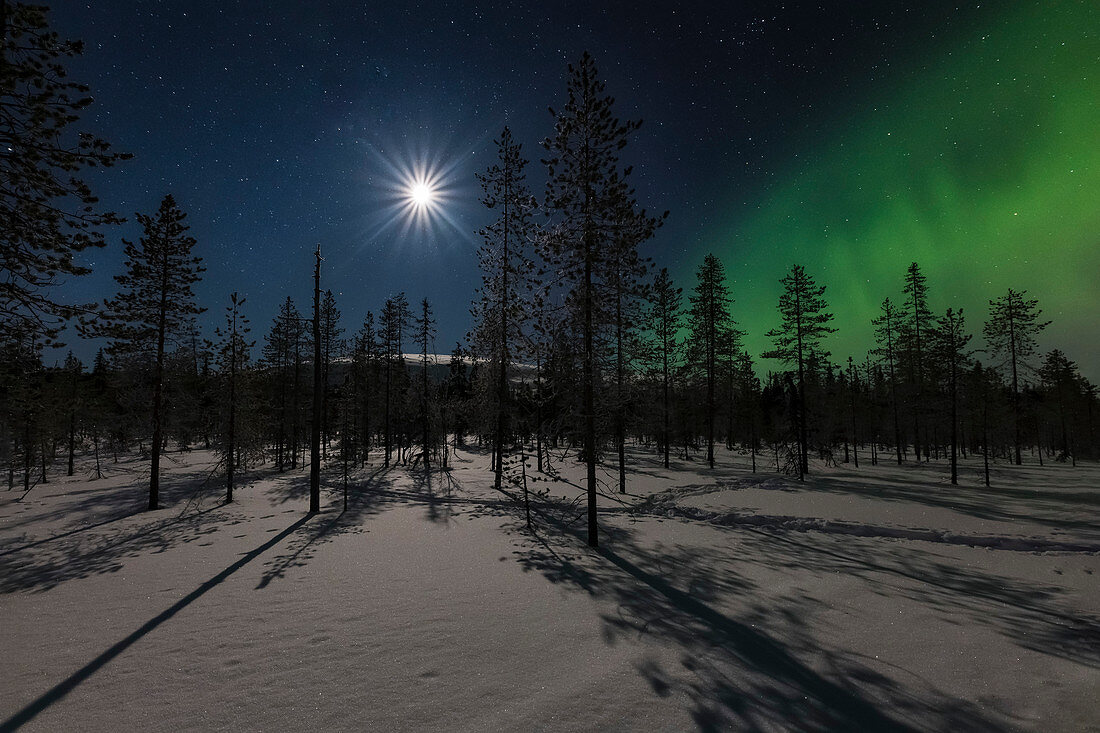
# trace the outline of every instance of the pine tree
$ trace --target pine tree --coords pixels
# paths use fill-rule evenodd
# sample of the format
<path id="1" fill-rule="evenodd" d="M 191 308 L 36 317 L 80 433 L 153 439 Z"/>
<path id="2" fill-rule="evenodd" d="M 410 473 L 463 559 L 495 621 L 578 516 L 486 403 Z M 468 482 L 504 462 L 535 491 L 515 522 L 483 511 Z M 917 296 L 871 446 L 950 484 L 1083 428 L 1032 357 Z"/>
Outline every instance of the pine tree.
<path id="1" fill-rule="evenodd" d="M 929 334 L 933 353 L 936 359 L 946 372 L 949 405 L 950 425 L 950 438 L 951 484 L 958 484 L 957 451 L 959 442 L 958 431 L 959 373 L 966 368 L 970 355 L 966 347 L 971 338 L 965 331 L 965 322 L 962 309 L 956 312 L 949 308 L 939 320 L 935 329 Z"/>
<path id="2" fill-rule="evenodd" d="M 464 406 L 469 396 L 469 378 L 467 372 L 467 367 L 464 359 L 465 353 L 460 343 L 457 343 L 451 353 L 448 370 L 448 374 L 443 384 L 443 398 L 447 423 L 454 434 L 454 443 L 456 447 L 463 444 L 467 424 L 464 414 Z M 446 465 L 446 449 L 444 455 L 444 465 Z"/>
<path id="3" fill-rule="evenodd" d="M 849 400 L 851 431 L 851 439 L 853 456 L 853 460 L 855 468 L 859 468 L 858 425 L 856 404 L 857 396 L 860 390 L 860 382 L 853 358 L 849 355 L 848 359 L 847 378 L 847 386 L 849 394 Z"/>
<path id="4" fill-rule="evenodd" d="M 1046 354 L 1039 370 L 1040 377 L 1048 396 L 1057 406 L 1057 414 L 1060 431 L 1061 447 L 1060 460 L 1070 459 L 1076 467 L 1076 453 L 1070 427 L 1069 414 L 1071 399 L 1082 397 L 1078 391 L 1077 368 L 1075 363 L 1067 358 L 1061 350 L 1054 349 Z"/>
<path id="5" fill-rule="evenodd" d="M 528 162 L 521 154 L 521 144 L 515 142 L 509 129 L 505 127 L 497 144 L 498 161 L 477 177 L 483 189 L 482 204 L 497 212 L 497 219 L 480 231 L 484 241 L 478 251 L 479 266 L 482 273 L 482 285 L 472 309 L 475 325 L 471 340 L 476 353 L 489 356 L 496 372 L 494 444 L 494 486 L 498 491 L 501 487 L 504 446 L 510 407 L 509 376 L 515 353 L 523 338 L 523 325 L 526 308 L 520 293 L 530 285 L 533 265 L 527 253 L 533 230 L 531 219 L 534 201 L 527 186 L 525 169 Z"/>
<path id="6" fill-rule="evenodd" d="M 240 311 L 246 300 L 240 297 L 237 292 L 233 292 L 226 310 L 225 328 L 215 330 L 220 340 L 218 347 L 218 359 L 222 373 L 227 381 L 228 400 L 224 447 L 224 459 L 226 470 L 226 503 L 232 503 L 238 446 L 236 429 L 239 405 L 241 373 L 249 360 L 250 351 L 254 343 L 247 340 L 247 336 L 250 331 L 248 321 Z"/>
<path id="7" fill-rule="evenodd" d="M 435 322 L 429 301 L 424 297 L 421 304 L 421 313 L 416 319 L 417 338 L 421 349 L 421 376 L 420 413 L 422 433 L 422 439 L 423 461 L 426 473 L 430 468 L 430 430 L 428 356 L 430 343 L 434 340 L 435 332 Z"/>
<path id="8" fill-rule="evenodd" d="M 78 408 L 81 403 L 80 384 L 83 373 L 83 365 L 70 351 L 66 356 L 64 364 L 64 371 L 67 377 L 67 393 L 65 403 L 67 418 L 67 446 L 68 450 L 67 475 L 73 477 L 74 471 L 76 432 L 76 420 Z"/>
<path id="9" fill-rule="evenodd" d="M 356 367 L 355 392 L 361 438 L 362 462 L 366 463 L 369 459 L 371 432 L 371 420 L 373 400 L 373 392 L 376 385 L 378 350 L 378 334 L 375 327 L 374 313 L 368 311 L 361 329 L 355 340 L 354 361 Z"/>
<path id="10" fill-rule="evenodd" d="M 313 382 L 310 461 L 310 495 L 308 512 L 312 514 L 320 511 L 320 467 L 321 457 L 320 452 L 321 420 L 324 386 L 322 361 L 320 279 L 322 257 L 319 243 L 315 252 L 314 288 L 312 324 L 313 358 Z"/>
<path id="11" fill-rule="evenodd" d="M 1037 347 L 1036 336 L 1049 325 L 1050 321 L 1040 321 L 1041 312 L 1036 299 L 1025 299 L 1026 291 L 1016 291 L 1010 288 L 1004 296 L 990 301 L 990 316 L 983 329 L 989 351 L 1006 362 L 1010 369 L 1012 396 L 1015 465 L 1022 465 L 1021 445 L 1019 371 L 1027 364 L 1026 359 L 1034 354 Z"/>
<path id="12" fill-rule="evenodd" d="M 894 441 L 898 466 L 902 464 L 902 442 L 900 424 L 898 398 L 898 387 L 895 368 L 897 357 L 899 320 L 900 314 L 887 297 L 881 305 L 881 315 L 872 321 L 878 346 L 870 352 L 886 360 L 887 376 L 893 420 Z"/>
<path id="13" fill-rule="evenodd" d="M 934 327 L 933 316 L 927 301 L 927 279 L 921 272 L 918 264 L 914 261 L 907 270 L 903 290 L 904 298 L 899 325 L 899 347 L 908 368 L 910 395 L 909 406 L 912 413 L 914 432 L 913 436 L 915 457 L 919 460 L 923 446 L 925 458 L 929 458 L 929 450 L 924 439 L 923 415 L 925 407 L 925 390 L 926 373 L 925 354 L 930 333 Z"/>
<path id="14" fill-rule="evenodd" d="M 331 390 L 330 379 L 333 355 L 342 349 L 341 337 L 345 330 L 339 326 L 341 314 L 336 305 L 335 298 L 331 290 L 326 290 L 323 295 L 321 303 L 321 316 L 320 329 L 322 360 L 322 406 L 321 410 L 322 420 L 322 447 L 323 455 L 327 455 L 327 449 L 330 438 L 329 415 L 329 394 Z"/>
<path id="15" fill-rule="evenodd" d="M 273 384 L 272 407 L 276 417 L 275 423 L 276 465 L 279 473 L 296 458 L 296 450 L 291 452 L 291 441 L 296 447 L 297 435 L 291 432 L 291 425 L 297 425 L 296 402 L 298 385 L 295 377 L 300 370 L 300 364 L 297 358 L 300 354 L 299 344 L 303 335 L 303 321 L 289 296 L 281 306 L 264 341 L 263 356 L 269 367 Z"/>
<path id="16" fill-rule="evenodd" d="M 714 468 L 715 423 L 717 412 L 717 390 L 716 386 L 721 357 L 724 347 L 736 352 L 736 344 L 727 347 L 724 342 L 729 339 L 735 342 L 741 333 L 736 330 L 729 310 L 732 302 L 726 282 L 724 268 L 720 260 L 712 254 L 707 254 L 696 273 L 697 283 L 690 298 L 691 307 L 689 312 L 690 332 L 687 347 L 692 366 L 703 373 L 706 385 L 705 415 L 706 419 L 707 461 L 710 468 Z"/>
<path id="17" fill-rule="evenodd" d="M 104 246 L 101 226 L 122 223 L 114 213 L 95 211 L 98 200 L 78 174 L 85 168 L 109 167 L 131 155 L 112 152 L 108 143 L 88 133 L 74 133 L 68 128 L 92 102 L 87 86 L 67 79 L 62 60 L 80 55 L 84 45 L 78 41 L 63 41 L 48 27 L 46 6 L 0 2 L 0 179 L 4 183 L 0 188 L 0 336 L 34 329 L 48 342 L 56 337 L 64 319 L 93 308 L 60 303 L 50 289 L 66 276 L 79 276 L 91 271 L 74 260 L 74 255 L 90 247 Z"/>
<path id="18" fill-rule="evenodd" d="M 189 228 L 184 222 L 186 216 L 170 195 L 166 195 L 155 215 L 137 214 L 145 233 L 136 245 L 124 240 L 127 273 L 115 277 L 121 288 L 118 295 L 105 303 L 111 319 L 105 333 L 112 339 L 111 349 L 114 353 L 137 352 L 153 354 L 152 433 L 149 510 L 159 507 L 159 462 L 162 444 L 162 406 L 166 344 L 186 327 L 194 316 L 206 310 L 196 305 L 192 288 L 204 270 L 199 257 L 193 257 L 191 251 L 196 242 L 187 232 Z"/>
<path id="19" fill-rule="evenodd" d="M 650 222 L 643 220 L 636 232 L 629 224 L 633 219 L 628 217 L 613 239 L 606 285 L 610 302 L 610 313 L 615 355 L 615 396 L 613 406 L 614 438 L 618 461 L 619 493 L 626 493 L 625 446 L 627 395 L 627 373 L 637 349 L 637 326 L 641 319 L 640 308 L 647 294 L 643 280 L 649 263 L 638 254 L 636 237 L 647 237 L 653 232 Z"/>
<path id="20" fill-rule="evenodd" d="M 666 268 L 662 268 L 655 278 L 651 291 L 649 318 L 649 329 L 655 342 L 653 352 L 656 356 L 661 380 L 661 441 L 663 452 L 664 467 L 669 469 L 671 438 L 671 405 L 670 401 L 671 375 L 678 364 L 679 334 L 682 318 L 682 289 L 674 286 Z"/>
<path id="21" fill-rule="evenodd" d="M 808 470 L 808 436 L 805 388 L 807 365 L 812 362 L 822 362 L 830 355 L 820 347 L 820 340 L 837 329 L 827 326 L 834 316 L 824 310 L 827 306 L 824 298 L 825 286 L 817 286 L 813 278 L 807 274 L 801 265 L 793 265 L 789 273 L 779 281 L 785 288 L 779 299 L 778 309 L 782 317 L 781 326 L 768 332 L 766 336 L 774 341 L 775 348 L 764 353 L 762 357 L 777 359 L 786 364 L 795 364 L 797 371 L 797 406 L 796 415 L 799 444 L 799 475 L 801 481 Z"/>
<path id="22" fill-rule="evenodd" d="M 380 318 L 380 329 L 384 375 L 384 409 L 383 428 L 384 450 L 384 465 L 389 466 L 391 461 L 393 433 L 393 405 L 396 394 L 400 394 L 399 380 L 403 381 L 405 368 L 402 353 L 402 344 L 403 332 L 407 328 L 410 318 L 408 302 L 403 292 L 386 300 Z"/>
<path id="23" fill-rule="evenodd" d="M 613 98 L 605 94 L 605 84 L 600 80 L 592 57 L 586 51 L 577 66 L 569 65 L 566 102 L 560 113 L 550 110 L 556 119 L 554 135 L 542 143 L 550 156 L 544 161 L 548 169 L 546 200 L 547 212 L 556 217 L 552 233 L 543 239 L 543 258 L 568 291 L 578 310 L 583 349 L 581 410 L 588 504 L 588 544 L 598 546 L 598 530 L 596 520 L 596 415 L 595 390 L 597 378 L 596 341 L 604 286 L 614 239 L 624 228 L 636 233 L 630 238 L 635 247 L 651 235 L 658 221 L 635 209 L 634 195 L 626 180 L 631 168 L 620 168 L 619 155 L 641 123 L 636 121 L 622 122 L 612 114 Z"/>

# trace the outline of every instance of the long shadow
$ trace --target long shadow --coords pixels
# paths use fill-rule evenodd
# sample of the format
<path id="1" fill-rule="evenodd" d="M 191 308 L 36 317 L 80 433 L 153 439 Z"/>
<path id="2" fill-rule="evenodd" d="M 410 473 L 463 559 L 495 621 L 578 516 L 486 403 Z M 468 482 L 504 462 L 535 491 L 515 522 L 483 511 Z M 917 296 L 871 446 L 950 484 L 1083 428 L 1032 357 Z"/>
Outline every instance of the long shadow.
<path id="1" fill-rule="evenodd" d="M 160 509 L 152 513 L 148 512 L 148 470 L 126 470 L 133 478 L 128 484 L 69 490 L 65 483 L 51 484 L 48 488 L 51 493 L 41 497 L 32 511 L 17 515 L 3 517 L 3 526 L 6 531 L 26 525 L 40 525 L 44 523 L 84 524 L 90 519 L 94 521 L 116 520 L 131 516 L 148 513 L 153 516 L 178 506 L 183 502 L 190 502 L 219 494 L 216 477 L 211 470 L 213 466 L 201 464 L 185 468 L 175 467 L 169 468 L 161 475 L 160 492 Z M 133 463 L 124 464 L 127 469 L 133 468 Z M 18 540 L 8 539 L 4 544 L 10 544 Z"/>
<path id="2" fill-rule="evenodd" d="M 110 533 L 83 533 L 79 530 L 25 545 L 0 555 L 0 593 L 29 590 L 44 591 L 66 581 L 121 570 L 123 558 L 149 551 L 163 552 L 178 544 L 192 541 L 217 531 L 220 526 L 243 521 L 218 504 L 207 508 L 149 522 L 141 522 L 145 515 L 137 515 L 138 526 L 122 526 Z M 105 526 L 127 517 L 121 517 L 100 524 Z"/>
<path id="3" fill-rule="evenodd" d="M 167 621 L 237 571 L 278 543 L 309 521 L 310 517 L 305 516 L 232 564 L 167 609 L 115 644 L 61 682 L 56 685 L 0 724 L 0 732 L 17 730 L 54 703 L 62 699 L 80 684 L 139 640 Z"/>
<path id="4" fill-rule="evenodd" d="M 785 531 L 807 532 L 864 537 L 911 540 L 953 545 L 1022 552 L 1059 552 L 1091 554 L 1100 552 L 1100 542 L 1070 542 L 1053 539 L 991 535 L 963 534 L 947 531 L 871 524 L 859 522 L 829 520 L 812 517 L 800 517 L 737 512 L 733 511 L 715 512 L 692 506 L 679 506 L 667 500 L 672 498 L 667 495 L 648 498 L 631 509 L 633 514 L 652 514 L 656 516 L 675 516 L 719 526 L 759 527 Z"/>
<path id="5" fill-rule="evenodd" d="M 132 516 L 134 514 L 124 514 L 93 523 L 88 524 L 38 540 L 0 550 L 0 558 L 15 553 L 24 551 L 50 543 L 83 532 L 102 527 Z"/>
<path id="6" fill-rule="evenodd" d="M 891 473 L 883 474 L 873 467 L 838 475 L 811 474 L 804 485 L 773 473 L 751 473 L 741 467 L 721 466 L 705 474 L 710 481 L 690 484 L 677 483 L 673 488 L 674 494 L 709 493 L 755 487 L 778 480 L 787 486 L 768 485 L 767 489 L 866 497 L 873 500 L 940 508 L 985 520 L 1012 523 L 1026 523 L 1063 531 L 1081 533 L 1100 539 L 1095 521 L 1082 517 L 1082 512 L 1090 514 L 1100 507 L 1100 493 L 1088 490 L 1033 489 L 1010 486 L 951 486 L 943 474 L 943 466 L 906 465 L 905 475 L 897 475 L 895 467 L 890 467 Z M 1078 481 L 1088 474 L 1082 473 Z"/>
<path id="7" fill-rule="evenodd" d="M 293 568 L 305 566 L 320 545 L 345 533 L 365 531 L 362 520 L 382 511 L 386 503 L 393 503 L 386 496 L 385 489 L 392 485 L 392 478 L 388 475 L 392 468 L 377 467 L 365 476 L 356 474 L 349 483 L 348 511 L 342 511 L 342 486 L 322 485 L 322 493 L 328 503 L 322 512 L 326 519 L 311 524 L 288 544 L 286 551 L 268 562 L 256 589 L 264 589 L 274 581 L 282 578 Z M 309 494 L 309 476 L 299 476 L 289 476 L 271 491 L 283 501 Z"/>
<path id="8" fill-rule="evenodd" d="M 666 696 L 678 689 L 694 703 L 693 716 L 699 730 L 766 730 L 791 727 L 808 731 L 896 730 L 1009 731 L 1003 719 L 993 720 L 974 704 L 942 694 L 929 685 L 918 694 L 869 666 L 855 654 L 822 648 L 821 639 L 808 631 L 816 600 L 799 595 L 745 612 L 737 619 L 719 609 L 723 602 L 748 603 L 755 585 L 738 574 L 750 562 L 771 563 L 763 550 L 756 561 L 733 555 L 726 549 L 701 545 L 643 548 L 634 540 L 635 526 L 621 521 L 602 525 L 601 547 L 580 549 L 581 533 L 555 519 L 553 502 L 540 501 L 537 510 L 541 524 L 554 530 L 518 542 L 517 559 L 525 569 L 537 570 L 554 583 L 566 584 L 617 604 L 618 612 L 604 615 L 605 639 L 610 643 L 621 634 L 649 635 L 681 649 L 683 670 L 673 674 L 649 659 L 638 668 L 657 696 Z M 803 659 L 816 659 L 813 667 Z"/>
<path id="9" fill-rule="evenodd" d="M 950 619 L 964 613 L 973 623 L 993 628 L 1021 647 L 1100 670 L 1100 618 L 1093 613 L 1069 608 L 1066 590 L 1060 587 L 1031 580 L 1024 581 L 962 564 L 953 558 L 940 559 L 932 553 L 905 543 L 870 541 L 864 538 L 847 538 L 843 543 L 815 541 L 781 529 L 709 525 L 720 531 L 736 532 L 752 551 L 745 561 L 766 563 L 769 568 L 811 569 L 820 573 L 837 573 L 861 578 L 881 595 L 906 598 L 941 609 Z M 767 560 L 753 561 L 754 556 Z"/>

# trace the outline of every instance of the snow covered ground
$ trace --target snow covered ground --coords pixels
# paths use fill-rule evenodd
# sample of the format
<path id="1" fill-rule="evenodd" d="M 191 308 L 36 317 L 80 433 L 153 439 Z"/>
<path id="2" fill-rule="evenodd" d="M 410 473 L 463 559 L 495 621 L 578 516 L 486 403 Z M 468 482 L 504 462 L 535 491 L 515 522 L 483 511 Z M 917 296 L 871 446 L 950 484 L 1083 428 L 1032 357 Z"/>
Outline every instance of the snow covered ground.
<path id="1" fill-rule="evenodd" d="M 223 505 L 214 459 L 208 453 L 170 454 L 162 484 L 163 510 L 142 513 L 148 463 L 129 458 L 95 481 L 85 461 L 74 477 L 0 495 L 0 729 L 56 730 L 809 730 L 1100 731 L 1100 466 L 995 466 L 992 489 L 981 486 L 978 462 L 967 461 L 958 488 L 947 483 L 944 465 L 815 466 L 806 484 L 748 467 L 748 456 L 721 454 L 717 470 L 681 460 L 666 472 L 650 454 L 634 453 L 627 495 L 601 496 L 601 549 L 584 546 L 579 467 L 560 456 L 556 481 L 530 474 L 537 532 L 526 532 L 521 507 L 491 489 L 487 454 L 460 452 L 449 471 L 367 466 L 352 476 L 349 511 L 342 513 L 338 466 L 325 473 L 322 513 L 306 516 L 308 477 L 300 471 L 278 476 L 265 469 L 246 474 L 232 505 Z"/>

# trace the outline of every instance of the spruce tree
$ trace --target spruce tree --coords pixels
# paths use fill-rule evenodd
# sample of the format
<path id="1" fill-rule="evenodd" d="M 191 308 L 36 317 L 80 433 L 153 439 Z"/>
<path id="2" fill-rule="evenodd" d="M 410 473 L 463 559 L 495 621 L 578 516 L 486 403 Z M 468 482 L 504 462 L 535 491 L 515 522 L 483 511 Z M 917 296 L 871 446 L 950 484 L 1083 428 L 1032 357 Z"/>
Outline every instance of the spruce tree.
<path id="1" fill-rule="evenodd" d="M 426 473 L 430 468 L 430 451 L 429 376 L 428 372 L 429 364 L 429 345 L 434 341 L 435 331 L 435 322 L 430 304 L 427 298 L 423 298 L 421 304 L 421 313 L 415 320 L 417 338 L 421 351 L 421 377 L 420 414 L 422 441 L 423 461 Z"/>
<path id="2" fill-rule="evenodd" d="M 949 404 L 951 480 L 952 485 L 958 483 L 957 451 L 959 442 L 958 429 L 959 375 L 967 366 L 970 354 L 966 347 L 971 338 L 965 331 L 965 320 L 961 309 L 956 312 L 949 308 L 939 320 L 937 326 L 930 334 L 933 354 L 945 373 Z"/>
<path id="3" fill-rule="evenodd" d="M 591 546 L 598 546 L 596 514 L 596 470 L 597 450 L 595 393 L 597 377 L 596 345 L 602 307 L 606 305 L 604 289 L 614 237 L 626 226 L 637 233 L 630 238 L 634 247 L 651 235 L 658 221 L 635 209 L 634 194 L 626 180 L 631 168 L 620 168 L 619 156 L 640 122 L 619 120 L 612 112 L 614 100 L 608 95 L 591 56 L 586 51 L 577 66 L 569 65 L 566 102 L 559 112 L 551 111 L 556 120 L 554 134 L 542 143 L 549 155 L 544 161 L 547 167 L 546 209 L 554 219 L 551 233 L 542 239 L 542 255 L 576 306 L 582 340 L 581 413 L 588 505 L 588 541 Z"/>
<path id="4" fill-rule="evenodd" d="M 380 332 L 383 364 L 384 386 L 384 412 L 383 421 L 384 465 L 388 467 L 391 463 L 393 434 L 393 414 L 396 395 L 400 393 L 400 384 L 404 382 L 405 368 L 402 352 L 402 338 L 410 320 L 408 301 L 404 292 L 386 299 L 380 318 Z"/>
<path id="5" fill-rule="evenodd" d="M 506 126 L 497 142 L 497 162 L 477 176 L 483 191 L 482 204 L 497 213 L 497 219 L 481 230 L 483 241 L 477 252 L 482 276 L 482 284 L 472 308 L 475 324 L 471 340 L 475 352 L 488 357 L 495 371 L 494 485 L 497 490 L 501 489 L 504 443 L 511 404 L 509 398 L 509 375 L 517 349 L 522 341 L 526 307 L 521 295 L 530 285 L 533 265 L 527 253 L 533 234 L 531 218 L 534 202 L 526 183 L 526 159 L 522 157 L 520 143 L 514 141 L 510 129 Z"/>
<path id="6" fill-rule="evenodd" d="M 651 233 L 650 223 L 643 220 L 638 230 L 628 224 L 631 220 L 629 216 L 613 238 L 606 284 L 610 304 L 609 313 L 615 357 L 615 390 L 613 406 L 614 440 L 618 462 L 619 493 L 626 493 L 625 444 L 628 381 L 627 375 L 638 349 L 638 325 L 641 319 L 640 309 L 646 296 L 646 287 L 642 279 L 647 272 L 648 262 L 639 255 L 635 238 L 639 236 L 648 237 L 647 227 Z"/>
<path id="7" fill-rule="evenodd" d="M 188 325 L 193 317 L 206 310 L 197 306 L 192 288 L 204 271 L 200 258 L 190 254 L 196 242 L 187 232 L 189 228 L 184 222 L 186 216 L 170 195 L 166 195 L 155 215 L 136 214 L 145 232 L 137 244 L 125 241 L 126 273 L 115 277 L 120 287 L 119 295 L 105 303 L 110 319 L 104 333 L 111 338 L 112 353 L 138 353 L 151 356 L 153 360 L 152 409 L 151 426 L 152 435 L 149 510 L 159 507 L 159 466 L 162 443 L 162 417 L 166 345 Z"/>
<path id="8" fill-rule="evenodd" d="M 689 323 L 690 331 L 687 347 L 692 366 L 704 375 L 706 387 L 705 413 L 707 448 L 707 461 L 710 468 L 714 468 L 715 423 L 717 411 L 716 385 L 722 352 L 727 338 L 736 340 L 739 335 L 730 316 L 730 306 L 732 302 L 721 261 L 714 254 L 707 254 L 697 271 L 697 282 L 690 299 Z"/>
<path id="9" fill-rule="evenodd" d="M 68 455 L 67 468 L 67 476 L 73 476 L 74 472 L 77 411 L 82 402 L 80 388 L 83 372 L 83 364 L 69 351 L 64 362 L 64 372 L 67 378 L 67 394 L 64 402 L 67 419 L 67 451 Z"/>
<path id="10" fill-rule="evenodd" d="M 805 386 L 807 375 L 807 365 L 811 363 L 820 364 L 828 358 L 829 352 L 821 349 L 821 339 L 837 330 L 827 325 L 834 316 L 824 310 L 827 306 L 824 298 L 825 286 L 817 286 L 813 278 L 799 265 L 793 265 L 787 275 L 780 280 L 785 289 L 780 297 L 778 307 L 781 317 L 781 326 L 768 332 L 766 336 L 774 341 L 775 348 L 762 354 L 764 358 L 774 358 L 786 364 L 794 364 L 797 371 L 797 405 L 796 416 L 799 447 L 799 477 L 802 481 L 808 470 L 808 435 Z"/>
<path id="11" fill-rule="evenodd" d="M 237 292 L 232 292 L 230 299 L 230 305 L 226 307 L 225 328 L 216 329 L 216 334 L 219 338 L 218 349 L 218 362 L 227 387 L 226 421 L 224 436 L 224 460 L 226 472 L 226 504 L 233 501 L 236 461 L 238 451 L 237 430 L 237 420 L 240 409 L 241 383 L 242 372 L 250 357 L 250 351 L 254 343 L 246 339 L 250 331 L 248 320 L 240 311 L 246 300 L 240 297 Z"/>
<path id="12" fill-rule="evenodd" d="M 63 60 L 82 54 L 82 42 L 61 40 L 48 26 L 47 7 L 4 1 L 0 3 L 0 151 L 0 293 L 0 336 L 33 329 L 48 342 L 56 337 L 65 318 L 88 311 L 93 307 L 61 303 L 50 289 L 66 276 L 79 276 L 91 271 L 74 260 L 74 255 L 90 247 L 104 246 L 101 227 L 123 221 L 112 212 L 97 212 L 98 199 L 78 173 L 87 168 L 108 167 L 131 156 L 111 151 L 109 144 L 92 134 L 72 132 L 71 126 L 92 102 L 87 86 L 67 79 Z"/>
<path id="13" fill-rule="evenodd" d="M 330 375 L 332 367 L 333 355 L 342 350 L 341 337 L 344 332 L 343 328 L 339 326 L 341 314 L 336 305 L 335 298 L 331 290 L 326 290 L 323 295 L 321 303 L 320 332 L 322 360 L 322 406 L 321 410 L 322 448 L 323 456 L 327 457 L 327 450 L 330 437 L 329 414 Z"/>
<path id="14" fill-rule="evenodd" d="M 1061 447 L 1060 460 L 1071 459 L 1076 466 L 1076 453 L 1070 426 L 1069 414 L 1072 400 L 1081 397 L 1078 387 L 1077 366 L 1061 350 L 1053 349 L 1045 355 L 1039 373 L 1046 395 L 1057 407 L 1057 414 L 1060 431 Z"/>
<path id="15" fill-rule="evenodd" d="M 267 364 L 272 386 L 271 407 L 275 415 L 275 457 L 277 471 L 282 472 L 289 461 L 290 447 L 289 435 L 291 392 L 293 385 L 291 380 L 296 341 L 301 327 L 299 314 L 288 296 L 280 305 L 279 310 L 265 339 L 263 350 L 263 357 Z"/>
<path id="16" fill-rule="evenodd" d="M 310 488 L 308 513 L 320 512 L 320 474 L 321 452 L 320 447 L 324 384 L 323 379 L 321 325 L 321 299 L 320 278 L 322 257 L 319 243 L 315 252 L 312 327 L 313 357 L 313 384 L 310 443 Z"/>
<path id="17" fill-rule="evenodd" d="M 914 261 L 907 269 L 903 288 L 904 300 L 900 310 L 899 335 L 900 351 L 907 366 L 909 381 L 909 405 L 913 422 L 913 437 L 915 458 L 919 461 L 923 447 L 925 458 L 929 458 L 929 449 L 925 442 L 923 419 L 925 408 L 925 389 L 926 373 L 925 354 L 930 333 L 934 327 L 933 316 L 927 301 L 927 279 L 921 272 L 918 264 Z"/>
<path id="18" fill-rule="evenodd" d="M 896 367 L 900 313 L 887 297 L 881 305 L 881 315 L 872 321 L 878 346 L 873 349 L 871 353 L 884 359 L 887 367 L 887 387 L 889 392 L 892 412 L 894 439 L 897 464 L 902 465 L 902 444 L 898 398 L 898 385 L 896 375 Z"/>
<path id="19" fill-rule="evenodd" d="M 355 391 L 359 429 L 361 439 L 362 463 L 368 462 L 371 443 L 371 435 L 373 395 L 377 380 L 378 338 L 373 312 L 368 311 L 361 329 L 355 339 L 354 359 L 356 367 Z"/>
<path id="20" fill-rule="evenodd" d="M 990 301 L 990 316 L 983 329 L 989 352 L 1002 359 L 1002 365 L 1009 366 L 1011 377 L 1015 465 L 1022 465 L 1021 442 L 1019 373 L 1027 364 L 1027 359 L 1035 353 L 1037 347 L 1036 336 L 1049 325 L 1050 321 L 1039 321 L 1042 311 L 1038 307 L 1038 299 L 1026 299 L 1026 291 L 1016 291 L 1010 288 L 1005 295 Z"/>
<path id="21" fill-rule="evenodd" d="M 656 276 L 650 294 L 649 329 L 652 335 L 655 355 L 661 380 L 661 445 L 663 452 L 664 467 L 669 469 L 670 459 L 671 429 L 671 405 L 670 400 L 671 376 L 678 363 L 679 342 L 678 337 L 682 319 L 682 288 L 675 287 L 670 278 L 667 269 L 662 268 Z"/>

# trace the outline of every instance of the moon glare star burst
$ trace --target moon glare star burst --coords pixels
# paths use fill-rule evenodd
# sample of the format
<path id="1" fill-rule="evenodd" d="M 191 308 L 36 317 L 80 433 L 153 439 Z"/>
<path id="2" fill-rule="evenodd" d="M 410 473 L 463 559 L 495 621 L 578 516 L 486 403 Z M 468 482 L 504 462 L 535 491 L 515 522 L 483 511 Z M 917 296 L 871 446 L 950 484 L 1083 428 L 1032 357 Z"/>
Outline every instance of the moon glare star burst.
<path id="1" fill-rule="evenodd" d="M 462 156 L 449 156 L 439 152 L 431 154 L 423 150 L 410 150 L 403 156 L 396 157 L 380 148 L 371 146 L 369 150 L 372 173 L 378 176 L 377 197 L 364 238 L 364 242 L 375 242 L 381 239 L 392 241 L 398 248 L 414 243 L 432 242 L 437 245 L 447 242 L 472 241 L 471 228 L 462 218 L 462 203 L 466 198 L 465 187 L 459 182 L 470 175 L 464 171 Z"/>
<path id="2" fill-rule="evenodd" d="M 432 205 L 435 200 L 435 194 L 432 188 L 427 184 L 422 182 L 418 182 L 412 186 L 409 192 L 409 198 L 416 207 L 427 207 Z"/>

